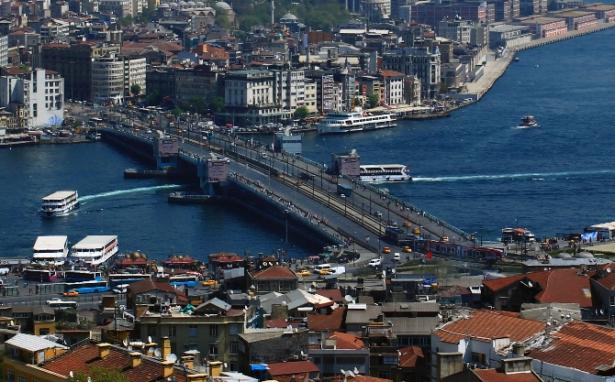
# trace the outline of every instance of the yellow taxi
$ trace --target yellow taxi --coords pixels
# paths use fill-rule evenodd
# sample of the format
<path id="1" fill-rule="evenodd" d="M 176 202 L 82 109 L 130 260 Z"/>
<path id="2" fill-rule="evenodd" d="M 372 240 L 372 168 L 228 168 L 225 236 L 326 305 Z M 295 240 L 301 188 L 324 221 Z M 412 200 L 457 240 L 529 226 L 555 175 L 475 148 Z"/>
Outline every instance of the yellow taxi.
<path id="1" fill-rule="evenodd" d="M 312 274 L 313 273 L 306 269 L 305 269 L 298 271 L 297 274 L 298 275 L 302 277 L 308 277 L 312 275 Z"/>
<path id="2" fill-rule="evenodd" d="M 409 245 L 408 247 L 407 245 L 402 247 L 402 252 L 407 253 L 411 253 L 412 251 L 412 250 Z"/>
<path id="3" fill-rule="evenodd" d="M 201 282 L 202 286 L 209 287 L 214 287 L 218 284 L 216 280 L 210 279 L 209 280 L 205 280 Z"/>
<path id="4" fill-rule="evenodd" d="M 384 247 L 383 247 L 382 251 L 384 254 L 388 254 L 391 253 L 391 248 L 386 246 Z"/>
<path id="5" fill-rule="evenodd" d="M 77 297 L 79 294 L 79 292 L 75 290 L 69 290 L 71 291 L 64 292 L 63 295 L 67 297 Z"/>

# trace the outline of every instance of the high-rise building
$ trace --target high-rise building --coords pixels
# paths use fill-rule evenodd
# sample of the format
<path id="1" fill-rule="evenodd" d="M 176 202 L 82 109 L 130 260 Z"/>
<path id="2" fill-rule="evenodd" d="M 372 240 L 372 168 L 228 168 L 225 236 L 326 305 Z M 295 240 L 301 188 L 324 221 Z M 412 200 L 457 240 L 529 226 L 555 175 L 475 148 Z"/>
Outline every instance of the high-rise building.
<path id="1" fill-rule="evenodd" d="M 91 80 L 92 62 L 95 58 L 104 56 L 107 52 L 119 52 L 119 46 L 97 46 L 96 44 L 88 42 L 81 42 L 74 44 L 58 44 L 56 43 L 44 45 L 41 50 L 41 66 L 46 69 L 50 69 L 60 73 L 65 78 L 65 94 L 68 99 L 83 100 L 90 100 L 91 94 Z"/>
<path id="2" fill-rule="evenodd" d="M 432 99 L 438 94 L 441 80 L 441 57 L 438 48 L 422 47 L 411 47 L 389 52 L 383 54 L 383 68 L 397 71 L 407 75 L 413 75 L 419 78 L 421 82 L 422 99 Z"/>
<path id="3" fill-rule="evenodd" d="M 277 104 L 284 109 L 294 112 L 299 107 L 304 105 L 305 101 L 305 73 L 303 69 L 280 68 L 278 69 L 272 69 L 274 76 L 274 99 Z"/>
<path id="4" fill-rule="evenodd" d="M 9 36 L 5 35 L 4 36 L 0 36 L 0 66 L 7 66 L 8 64 L 8 37 Z"/>
<path id="5" fill-rule="evenodd" d="M 13 76 L 4 76 L 0 77 L 0 106 L 4 107 L 13 112 L 17 112 L 24 109 L 28 113 L 25 117 L 26 123 L 26 127 L 35 128 L 55 126 L 60 126 L 64 118 L 64 80 L 61 75 L 52 71 L 38 68 L 32 71 Z"/>
<path id="6" fill-rule="evenodd" d="M 117 56 L 113 53 L 104 57 L 100 57 L 93 60 L 92 65 L 91 88 L 91 101 L 99 104 L 116 103 L 122 103 L 125 97 L 131 95 L 131 89 L 133 85 L 138 85 L 140 89 L 140 94 L 145 94 L 146 86 L 146 58 L 132 58 Z"/>

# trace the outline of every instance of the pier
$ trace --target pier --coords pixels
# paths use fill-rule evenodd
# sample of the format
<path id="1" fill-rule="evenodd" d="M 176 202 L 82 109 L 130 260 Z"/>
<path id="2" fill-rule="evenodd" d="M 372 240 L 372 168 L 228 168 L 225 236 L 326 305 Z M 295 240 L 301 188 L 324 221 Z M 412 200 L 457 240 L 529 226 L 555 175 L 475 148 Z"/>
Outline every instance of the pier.
<path id="1" fill-rule="evenodd" d="M 330 243 L 352 245 L 364 252 L 379 253 L 385 245 L 396 251 L 401 251 L 401 246 L 383 242 L 386 227 L 394 225 L 403 229 L 419 231 L 421 239 L 437 241 L 446 240 L 451 244 L 475 246 L 474 240 L 470 235 L 438 218 L 387 193 L 380 189 L 353 179 L 326 174 L 326 166 L 295 155 L 271 152 L 264 146 L 226 135 L 210 133 L 206 136 L 178 137 L 177 168 L 183 176 L 198 180 L 205 193 L 212 192 L 224 199 L 236 202 L 247 210 L 261 214 L 279 224 L 287 233 L 289 229 Z M 141 132 L 118 128 L 107 128 L 102 130 L 104 140 L 125 150 L 129 148 L 139 157 L 150 163 L 156 163 L 153 147 L 155 140 L 152 136 Z M 214 185 L 213 189 L 206 190 L 207 175 L 203 174 L 203 167 L 212 153 L 228 160 L 228 175 L 223 182 Z M 341 183 L 346 193 L 339 193 Z"/>

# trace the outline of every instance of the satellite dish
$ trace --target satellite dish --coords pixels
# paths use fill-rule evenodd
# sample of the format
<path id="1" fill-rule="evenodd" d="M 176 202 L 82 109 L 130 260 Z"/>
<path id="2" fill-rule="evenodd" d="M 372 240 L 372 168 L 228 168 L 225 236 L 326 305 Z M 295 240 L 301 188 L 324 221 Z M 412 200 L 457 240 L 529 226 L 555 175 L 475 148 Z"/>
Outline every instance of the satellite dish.
<path id="1" fill-rule="evenodd" d="M 147 338 L 148 343 L 152 343 L 152 338 L 153 337 L 149 336 Z"/>
<path id="2" fill-rule="evenodd" d="M 166 357 L 165 361 L 170 362 L 176 363 L 174 362 L 176 362 L 178 358 L 177 357 L 173 352 Z"/>
<path id="3" fill-rule="evenodd" d="M 345 294 L 344 299 L 348 304 L 353 303 L 354 299 L 350 295 L 346 295 Z"/>
<path id="4" fill-rule="evenodd" d="M 346 373 L 347 372 L 343 369 L 340 369 L 341 374 L 345 375 Z"/>
<path id="5" fill-rule="evenodd" d="M 355 366 L 353 370 L 353 373 L 357 375 L 360 374 L 360 373 L 356 366 Z"/>
<path id="6" fill-rule="evenodd" d="M 122 343 L 124 347 L 128 347 L 128 343 L 127 339 L 124 339 L 122 342 Z"/>
<path id="7" fill-rule="evenodd" d="M 14 326 L 14 322 L 12 319 L 10 322 L 11 327 L 12 326 Z"/>
<path id="8" fill-rule="evenodd" d="M 355 375 L 352 371 L 348 371 L 348 376 L 351 376 L 349 377 L 354 378 L 355 376 Z"/>
<path id="9" fill-rule="evenodd" d="M 88 376 L 87 381 L 88 382 L 92 382 L 92 380 L 90 376 Z"/>
<path id="10" fill-rule="evenodd" d="M 223 364 L 224 369 L 227 369 L 228 367 L 227 363 L 226 362 L 224 363 Z"/>
<path id="11" fill-rule="evenodd" d="M 533 283 L 532 282 L 528 280 L 528 285 L 531 289 L 533 287 Z"/>
<path id="12" fill-rule="evenodd" d="M 161 352 L 160 348 L 155 348 L 154 351 L 154 355 L 156 358 L 160 358 L 161 356 Z"/>
<path id="13" fill-rule="evenodd" d="M 70 378 L 74 378 L 74 372 L 73 371 L 69 371 L 69 376 Z"/>

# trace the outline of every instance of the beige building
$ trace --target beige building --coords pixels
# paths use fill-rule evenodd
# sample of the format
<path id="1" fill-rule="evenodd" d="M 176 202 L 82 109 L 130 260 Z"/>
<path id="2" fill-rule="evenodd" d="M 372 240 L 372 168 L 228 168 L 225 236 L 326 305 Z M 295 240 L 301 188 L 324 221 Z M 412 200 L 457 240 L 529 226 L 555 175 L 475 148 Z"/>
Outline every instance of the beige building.
<path id="1" fill-rule="evenodd" d="M 305 82 L 305 100 L 304 105 L 307 109 L 310 114 L 314 114 L 318 112 L 317 103 L 317 86 L 316 82 Z"/>

